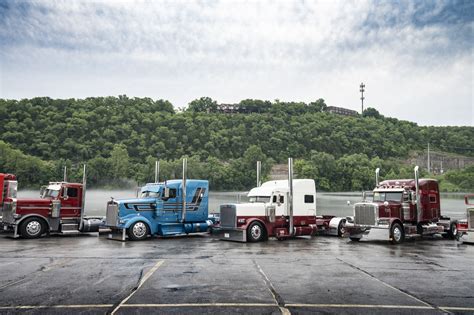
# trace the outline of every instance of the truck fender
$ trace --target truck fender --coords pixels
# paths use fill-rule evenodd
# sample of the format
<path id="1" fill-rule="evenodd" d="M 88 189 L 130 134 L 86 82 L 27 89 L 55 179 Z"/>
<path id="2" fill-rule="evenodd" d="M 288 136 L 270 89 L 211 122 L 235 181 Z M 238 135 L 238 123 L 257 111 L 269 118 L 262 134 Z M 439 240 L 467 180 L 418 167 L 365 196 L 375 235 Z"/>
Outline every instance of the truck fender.
<path id="1" fill-rule="evenodd" d="M 154 227 L 148 219 L 142 216 L 137 216 L 127 221 L 126 225 L 125 223 L 125 227 L 127 230 L 130 226 L 139 221 L 141 221 L 147 224 L 151 234 L 155 234 L 156 233 L 156 229 Z"/>
<path id="2" fill-rule="evenodd" d="M 329 227 L 330 231 L 337 231 L 331 233 L 332 236 L 335 232 L 337 236 L 341 237 L 345 234 L 346 230 L 345 231 L 346 218 L 340 217 L 333 217 L 329 222 Z M 341 226 L 340 228 L 340 224 L 342 224 Z"/>
<path id="3" fill-rule="evenodd" d="M 241 228 L 247 230 L 248 227 L 254 222 L 259 222 L 265 230 L 265 232 L 267 236 L 269 235 L 267 226 L 266 225 L 261 219 L 256 218 L 252 218 L 248 220 L 247 220 L 245 225 L 241 226 Z"/>
<path id="4" fill-rule="evenodd" d="M 335 217 L 333 218 L 329 221 L 329 227 L 331 228 L 338 229 L 339 225 L 339 224 L 343 219 L 345 223 L 346 218 L 340 217 Z"/>
<path id="5" fill-rule="evenodd" d="M 389 225 L 389 229 L 391 229 L 393 225 L 393 224 L 398 223 L 399 223 L 402 228 L 404 228 L 404 226 L 402 222 L 399 218 L 390 218 L 389 223 L 390 223 Z"/>
<path id="6" fill-rule="evenodd" d="M 35 214 L 28 214 L 26 215 L 21 217 L 19 221 L 16 222 L 17 227 L 18 226 L 26 219 L 31 217 L 35 217 L 43 219 L 43 220 L 46 224 L 48 233 L 50 230 L 50 225 L 48 219 L 41 215 Z"/>

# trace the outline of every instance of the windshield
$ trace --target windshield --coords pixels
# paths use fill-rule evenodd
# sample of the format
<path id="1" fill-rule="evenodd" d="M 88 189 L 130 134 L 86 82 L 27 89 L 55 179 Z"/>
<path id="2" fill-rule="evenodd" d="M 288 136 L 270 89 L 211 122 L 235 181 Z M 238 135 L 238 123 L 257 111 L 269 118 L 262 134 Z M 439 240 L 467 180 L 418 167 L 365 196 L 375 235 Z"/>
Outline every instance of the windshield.
<path id="1" fill-rule="evenodd" d="M 54 198 L 58 197 L 59 193 L 59 189 L 53 189 L 49 188 L 44 191 L 42 198 L 46 198 L 50 197 Z"/>
<path id="2" fill-rule="evenodd" d="M 249 202 L 252 203 L 259 202 L 263 203 L 270 202 L 270 196 L 251 196 L 253 197 L 249 197 Z"/>
<path id="3" fill-rule="evenodd" d="M 142 190 L 140 198 L 141 196 L 141 198 L 145 198 L 149 197 L 158 198 L 160 196 L 160 192 L 148 191 L 143 191 Z"/>
<path id="4" fill-rule="evenodd" d="M 401 192 L 374 192 L 373 199 L 374 203 L 375 202 L 394 201 L 401 202 L 403 193 Z"/>

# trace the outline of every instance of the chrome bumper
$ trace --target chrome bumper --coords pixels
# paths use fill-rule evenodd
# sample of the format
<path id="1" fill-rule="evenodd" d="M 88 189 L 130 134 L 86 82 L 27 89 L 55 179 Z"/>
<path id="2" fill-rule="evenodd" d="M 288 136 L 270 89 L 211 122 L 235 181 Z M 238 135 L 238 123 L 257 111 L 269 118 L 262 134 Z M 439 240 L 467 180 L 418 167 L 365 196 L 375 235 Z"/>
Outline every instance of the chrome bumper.
<path id="1" fill-rule="evenodd" d="M 215 227 L 213 227 L 212 231 L 212 235 L 217 237 L 221 240 L 240 242 L 247 242 L 247 234 L 246 230 L 237 228 Z"/>

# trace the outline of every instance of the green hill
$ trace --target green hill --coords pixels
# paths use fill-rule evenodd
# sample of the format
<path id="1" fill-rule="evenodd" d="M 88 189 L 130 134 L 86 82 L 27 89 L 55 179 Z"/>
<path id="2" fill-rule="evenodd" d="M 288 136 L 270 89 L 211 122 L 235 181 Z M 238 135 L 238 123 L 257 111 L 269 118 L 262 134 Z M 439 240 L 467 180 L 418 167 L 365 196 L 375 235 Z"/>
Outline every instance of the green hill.
<path id="1" fill-rule="evenodd" d="M 79 164 L 87 162 L 89 169 L 89 183 L 96 186 L 125 184 L 125 179 L 132 179 L 141 183 L 152 180 L 154 160 L 161 160 L 161 179 L 179 176 L 181 157 L 189 157 L 190 177 L 210 178 L 212 189 L 238 190 L 251 188 L 255 181 L 255 160 L 263 160 L 263 173 L 267 176 L 273 163 L 284 163 L 289 156 L 297 159 L 296 169 L 300 176 L 313 176 L 322 190 L 341 190 L 370 189 L 373 184 L 373 168 L 382 167 L 382 176 L 403 176 L 411 169 L 399 161 L 407 158 L 411 150 L 423 150 L 428 142 L 439 151 L 474 156 L 470 141 L 474 138 L 474 127 L 421 127 L 414 123 L 381 116 L 377 111 L 369 110 L 366 116 L 348 117 L 323 112 L 326 105 L 322 99 L 308 104 L 292 102 L 245 100 L 237 105 L 238 110 L 232 114 L 220 112 L 212 99 L 204 98 L 191 102 L 188 111 L 176 112 L 169 101 L 121 96 L 62 100 L 42 97 L 22 100 L 0 100 L 0 138 L 3 149 L 0 162 L 0 171 L 22 174 L 24 165 L 12 162 L 6 151 L 18 150 L 17 160 L 37 161 L 38 169 L 27 176 L 20 175 L 21 186 L 37 184 L 48 176 L 52 179 L 61 179 L 61 165 L 67 164 L 77 171 L 71 175 L 79 177 Z"/>

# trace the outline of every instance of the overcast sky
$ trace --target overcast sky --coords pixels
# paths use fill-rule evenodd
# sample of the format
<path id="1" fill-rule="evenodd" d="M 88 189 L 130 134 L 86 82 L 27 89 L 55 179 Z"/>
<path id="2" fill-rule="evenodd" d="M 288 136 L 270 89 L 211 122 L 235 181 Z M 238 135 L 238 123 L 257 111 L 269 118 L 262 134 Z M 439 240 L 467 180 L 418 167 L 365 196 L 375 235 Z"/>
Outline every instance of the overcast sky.
<path id="1" fill-rule="evenodd" d="M 0 1 L 0 98 L 28 98 L 38 96 L 61 98 L 119 95 L 168 99 L 178 108 L 201 96 L 209 96 L 221 103 L 234 103 L 247 98 L 308 102 L 323 97 L 328 105 L 340 106 L 360 111 L 359 83 L 366 83 L 366 106 L 375 107 L 384 115 L 417 122 L 422 125 L 474 125 L 473 75 L 474 71 L 473 37 L 474 1 L 332 1 L 137 1 Z"/>

